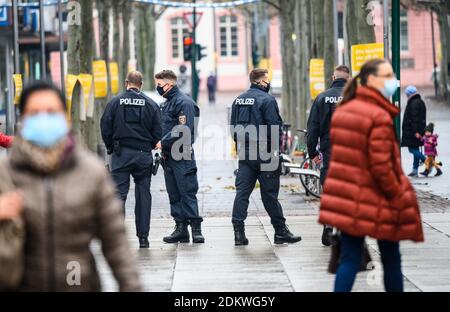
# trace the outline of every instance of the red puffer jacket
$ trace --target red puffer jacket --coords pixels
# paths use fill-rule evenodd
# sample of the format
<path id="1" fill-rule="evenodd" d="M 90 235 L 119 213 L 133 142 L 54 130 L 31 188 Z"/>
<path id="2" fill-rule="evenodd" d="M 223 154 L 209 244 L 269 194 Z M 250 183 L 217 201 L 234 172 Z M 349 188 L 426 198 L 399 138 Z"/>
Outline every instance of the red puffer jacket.
<path id="1" fill-rule="evenodd" d="M 377 90 L 365 87 L 360 87 L 355 98 L 337 109 L 332 118 L 331 135 L 332 152 L 328 176 L 324 186 L 324 193 L 322 197 L 319 223 L 336 227 L 346 233 L 355 236 L 369 236 L 376 239 L 393 241 L 408 240 L 419 242 L 424 240 L 420 213 L 415 192 L 408 179 L 404 174 L 401 167 L 399 147 L 393 125 L 393 118 L 399 113 L 399 109 L 386 100 Z"/>
<path id="2" fill-rule="evenodd" d="M 0 132 L 0 147 L 9 148 L 11 147 L 13 141 L 13 137 L 5 135 L 4 134 Z"/>

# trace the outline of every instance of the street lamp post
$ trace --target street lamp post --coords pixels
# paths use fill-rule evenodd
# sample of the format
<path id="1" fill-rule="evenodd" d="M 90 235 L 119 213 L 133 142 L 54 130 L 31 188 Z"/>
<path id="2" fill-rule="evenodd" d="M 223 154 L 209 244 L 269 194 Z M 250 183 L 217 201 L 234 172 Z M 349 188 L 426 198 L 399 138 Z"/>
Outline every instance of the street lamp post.
<path id="1" fill-rule="evenodd" d="M 195 102 L 197 102 L 198 98 L 199 90 L 199 79 L 196 66 L 197 58 L 198 53 L 197 52 L 196 34 L 197 18 L 196 14 L 197 14 L 196 8 L 195 3 L 196 5 L 196 0 L 193 0 L 194 7 L 193 8 L 193 26 L 192 24 L 193 30 L 192 35 L 193 41 L 191 57 L 191 62 L 192 90 L 192 97 Z"/>
<path id="2" fill-rule="evenodd" d="M 400 0 L 392 0 L 392 63 L 394 71 L 397 75 L 397 79 L 400 81 L 401 77 L 400 48 L 400 13 L 401 9 Z M 401 134 L 401 118 L 399 113 L 395 120 L 395 126 L 398 140 L 400 140 Z M 394 104 L 401 109 L 401 92 L 399 88 L 393 98 Z"/>
<path id="3" fill-rule="evenodd" d="M 384 29 L 384 56 L 386 60 L 389 60 L 390 56 L 389 54 L 390 50 L 389 33 L 390 29 L 389 24 L 389 0 L 383 0 L 383 9 Z"/>

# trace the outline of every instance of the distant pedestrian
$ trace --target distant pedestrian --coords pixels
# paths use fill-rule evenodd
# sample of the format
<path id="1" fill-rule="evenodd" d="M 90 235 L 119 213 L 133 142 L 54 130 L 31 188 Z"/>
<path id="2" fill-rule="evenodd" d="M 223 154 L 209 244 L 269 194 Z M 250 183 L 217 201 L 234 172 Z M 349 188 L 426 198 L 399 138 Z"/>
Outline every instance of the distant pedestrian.
<path id="1" fill-rule="evenodd" d="M 209 101 L 209 104 L 215 104 L 216 100 L 216 94 L 217 82 L 217 78 L 214 73 L 211 72 L 211 73 L 207 79 L 207 85 Z"/>
<path id="2" fill-rule="evenodd" d="M 393 120 L 401 111 L 388 100 L 398 90 L 398 82 L 390 64 L 384 60 L 373 60 L 366 63 L 359 73 L 345 89 L 342 103 L 333 115 L 331 130 L 331 142 L 332 146 L 330 167 L 322 196 L 319 223 L 335 227 L 341 231 L 341 248 L 339 265 L 336 275 L 335 292 L 351 291 L 362 261 L 365 236 L 377 239 L 384 271 L 384 281 L 386 292 L 403 292 L 403 277 L 401 269 L 400 240 L 410 240 L 420 242 L 424 240 L 421 218 L 415 192 L 411 184 L 402 171 L 400 152 L 395 133 Z"/>
<path id="3" fill-rule="evenodd" d="M 405 92 L 408 98 L 408 103 L 404 114 L 402 132 L 403 133 L 401 143 L 402 147 L 407 147 L 414 158 L 413 167 L 412 172 L 408 175 L 413 178 L 418 177 L 419 166 L 421 162 L 424 163 L 426 158 L 420 150 L 420 148 L 423 144 L 421 139 L 425 131 L 427 110 L 424 102 L 418 92 L 417 88 L 413 86 L 410 86 L 406 88 Z"/>
<path id="4" fill-rule="evenodd" d="M 430 123 L 425 130 L 425 134 L 422 138 L 422 142 L 424 143 L 425 153 L 426 158 L 425 163 L 425 171 L 420 174 L 424 176 L 428 177 L 431 173 L 434 167 L 437 172 L 436 177 L 441 176 L 443 173 L 441 169 L 442 163 L 435 160 L 438 155 L 437 149 L 438 143 L 438 135 L 434 133 L 434 124 Z"/>
<path id="5" fill-rule="evenodd" d="M 102 162 L 82 147 L 71 133 L 70 125 L 66 120 L 66 108 L 64 96 L 59 89 L 46 82 L 37 82 L 23 90 L 19 105 L 22 126 L 12 148 L 9 158 L 0 162 L 0 172 L 7 172 L 19 194 L 10 194 L 8 198 L 0 198 L 0 219 L 12 219 L 22 214 L 25 225 L 24 272 L 19 290 L 42 292 L 89 292 L 101 290 L 100 280 L 91 246 L 95 238 L 99 239 L 105 257 L 110 266 L 121 291 L 139 291 L 140 287 L 136 260 L 129 248 L 120 202 L 116 196 L 114 186 Z"/>

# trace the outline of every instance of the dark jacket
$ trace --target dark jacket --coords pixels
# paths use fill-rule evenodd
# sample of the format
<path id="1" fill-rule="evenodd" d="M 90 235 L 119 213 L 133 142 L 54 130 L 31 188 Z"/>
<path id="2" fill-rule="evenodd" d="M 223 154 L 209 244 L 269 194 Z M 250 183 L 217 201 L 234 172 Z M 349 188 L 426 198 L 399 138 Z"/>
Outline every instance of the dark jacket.
<path id="1" fill-rule="evenodd" d="M 278 146 L 272 147 L 276 150 L 279 150 L 279 144 L 281 141 L 283 120 L 280 115 L 278 105 L 276 99 L 256 85 L 252 85 L 249 90 L 238 97 L 233 103 L 232 108 L 230 124 L 237 130 L 236 126 L 241 126 L 245 127 L 252 125 L 256 127 L 258 136 L 254 137 L 250 135 L 245 136 L 245 144 L 246 148 L 249 147 L 248 141 L 260 142 L 259 131 L 260 130 L 259 126 L 267 126 L 267 138 L 268 148 L 271 149 L 271 126 L 277 126 L 278 128 L 277 134 L 279 138 Z M 232 134 L 233 138 L 236 142 L 240 139 L 239 131 L 233 131 Z"/>
<path id="2" fill-rule="evenodd" d="M 416 133 L 418 133 L 422 136 L 424 135 L 426 124 L 426 116 L 427 110 L 424 102 L 419 94 L 417 94 L 410 98 L 408 101 L 404 115 L 402 129 L 402 147 L 419 147 L 423 145 L 421 138 L 416 138 Z"/>
<path id="3" fill-rule="evenodd" d="M 158 105 L 143 93 L 135 89 L 131 89 L 124 92 L 111 100 L 107 106 L 101 120 L 101 127 L 102 137 L 107 148 L 111 152 L 114 146 L 115 141 L 119 141 L 121 146 L 148 152 L 152 151 L 161 138 L 161 113 Z"/>
<path id="4" fill-rule="evenodd" d="M 184 127 L 189 129 L 191 138 L 190 143 L 194 145 L 197 128 L 198 119 L 200 116 L 200 110 L 192 98 L 182 93 L 178 87 L 174 86 L 165 96 L 167 100 L 162 109 L 162 137 L 161 142 L 164 153 L 171 153 L 172 146 L 175 142 L 182 139 Z"/>
<path id="5" fill-rule="evenodd" d="M 344 79 L 337 79 L 332 84 L 331 88 L 320 94 L 313 103 L 309 117 L 307 127 L 308 132 L 307 137 L 307 145 L 310 158 L 313 158 L 317 156 L 317 150 L 316 150 L 320 138 L 320 149 L 324 154 L 330 151 L 330 127 L 332 115 L 335 110 L 336 106 L 342 99 L 342 94 L 347 81 Z"/>

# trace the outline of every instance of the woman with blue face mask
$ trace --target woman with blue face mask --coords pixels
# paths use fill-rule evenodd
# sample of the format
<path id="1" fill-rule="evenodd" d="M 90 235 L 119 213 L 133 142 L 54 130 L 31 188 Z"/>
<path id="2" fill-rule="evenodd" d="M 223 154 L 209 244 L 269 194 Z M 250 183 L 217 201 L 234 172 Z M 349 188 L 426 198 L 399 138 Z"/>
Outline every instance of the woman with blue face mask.
<path id="1" fill-rule="evenodd" d="M 22 206 L 14 211 L 22 216 L 25 226 L 24 272 L 19 290 L 28 291 L 100 291 L 101 287 L 90 245 L 94 238 L 98 238 L 101 242 L 104 255 L 110 265 L 121 291 L 135 291 L 140 289 L 136 263 L 127 242 L 120 201 L 116 198 L 115 189 L 101 161 L 82 147 L 71 133 L 70 124 L 66 118 L 65 100 L 63 94 L 54 86 L 46 82 L 38 82 L 23 90 L 19 105 L 21 114 L 19 130 L 8 159 L 0 163 L 0 171 L 7 172 L 11 177 L 15 187 L 20 191 L 20 200 L 14 201 Z M 11 213 L 8 218 L 18 217 Z"/>
<path id="2" fill-rule="evenodd" d="M 400 155 L 400 150 L 394 127 L 394 119 L 401 111 L 389 101 L 397 90 L 399 85 L 391 65 L 387 61 L 375 59 L 367 62 L 362 68 L 360 73 L 346 86 L 342 102 L 333 115 L 331 127 L 331 161 L 321 200 L 320 217 L 319 222 L 337 228 L 340 232 L 340 255 L 338 269 L 336 273 L 335 292 L 347 292 L 351 291 L 363 259 L 365 236 L 377 239 L 384 272 L 384 284 L 387 292 L 403 292 L 403 278 L 401 266 L 400 242 L 406 240 L 422 242 L 424 238 L 420 213 L 416 195 L 412 186 L 402 169 Z"/>

